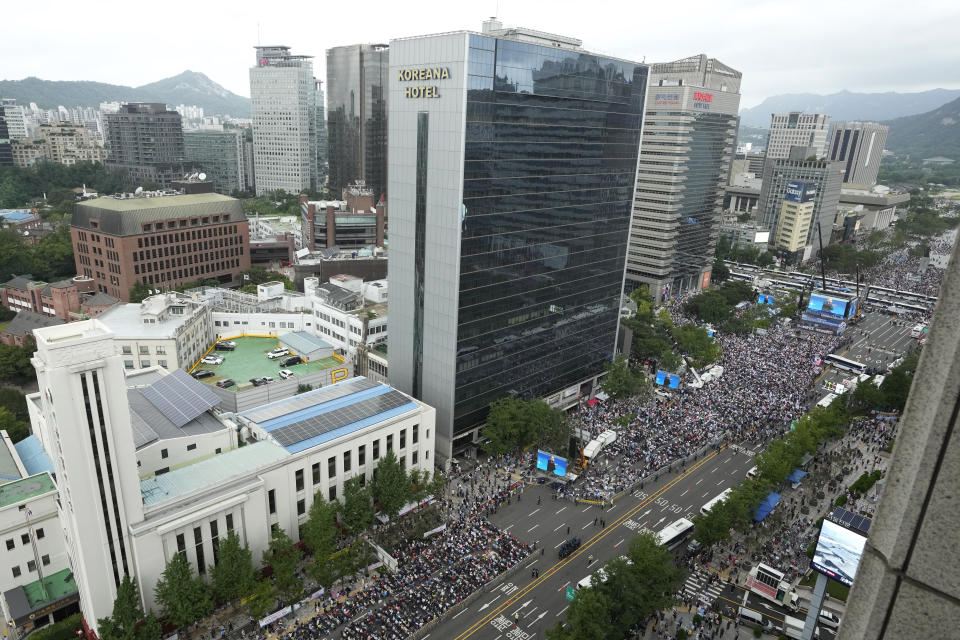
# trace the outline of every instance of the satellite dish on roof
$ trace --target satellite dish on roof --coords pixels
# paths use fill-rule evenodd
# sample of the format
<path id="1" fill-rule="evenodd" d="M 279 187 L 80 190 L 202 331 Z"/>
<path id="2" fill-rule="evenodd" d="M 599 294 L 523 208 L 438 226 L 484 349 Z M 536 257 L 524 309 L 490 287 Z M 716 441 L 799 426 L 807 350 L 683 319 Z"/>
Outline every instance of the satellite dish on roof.
<path id="1" fill-rule="evenodd" d="M 206 174 L 201 172 L 200 174 L 199 172 L 198 179 L 201 181 L 205 181 L 207 176 L 206 175 Z"/>
<path id="2" fill-rule="evenodd" d="M 138 186 L 135 190 L 135 195 L 139 195 L 143 193 L 143 188 L 142 186 Z"/>

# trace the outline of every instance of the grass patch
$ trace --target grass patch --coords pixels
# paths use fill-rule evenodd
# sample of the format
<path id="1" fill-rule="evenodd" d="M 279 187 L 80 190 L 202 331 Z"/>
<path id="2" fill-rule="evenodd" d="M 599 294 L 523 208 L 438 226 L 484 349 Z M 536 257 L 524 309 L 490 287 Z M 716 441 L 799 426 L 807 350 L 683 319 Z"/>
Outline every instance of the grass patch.
<path id="1" fill-rule="evenodd" d="M 828 579 L 827 590 L 828 595 L 833 598 L 845 602 L 849 594 L 850 588 L 832 579 Z M 816 579 L 818 575 L 816 572 L 812 572 L 809 576 L 800 582 L 800 586 L 814 587 Z"/>

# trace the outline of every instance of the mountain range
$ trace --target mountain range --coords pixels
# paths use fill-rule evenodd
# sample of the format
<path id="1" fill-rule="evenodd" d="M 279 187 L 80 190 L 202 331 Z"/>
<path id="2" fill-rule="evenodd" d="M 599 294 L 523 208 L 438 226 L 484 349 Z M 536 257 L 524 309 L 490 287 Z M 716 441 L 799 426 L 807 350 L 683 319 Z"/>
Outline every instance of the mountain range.
<path id="1" fill-rule="evenodd" d="M 29 105 L 32 101 L 42 108 L 55 109 L 60 105 L 70 108 L 80 106 L 97 107 L 102 102 L 158 102 L 167 104 L 171 108 L 179 104 L 203 106 L 206 115 L 228 115 L 245 118 L 250 116 L 250 100 L 227 90 L 209 78 L 205 74 L 188 70 L 178 75 L 137 87 L 133 87 L 88 81 L 51 81 L 30 77 L 20 80 L 0 80 L 0 97 L 16 99 L 18 104 Z"/>
<path id="2" fill-rule="evenodd" d="M 899 156 L 909 156 L 914 159 L 921 159 L 936 156 L 944 156 L 960 161 L 960 97 L 926 113 L 897 118 L 884 122 L 890 129 L 885 147 Z"/>
<path id="3" fill-rule="evenodd" d="M 777 95 L 768 98 L 755 107 L 740 110 L 742 126 L 769 128 L 771 114 L 798 111 L 829 114 L 832 121 L 858 120 L 863 121 L 882 121 L 929 112 L 960 97 L 960 89 L 934 89 L 928 91 L 909 93 L 886 92 L 882 93 L 856 93 L 847 91 L 826 95 L 806 93 Z"/>

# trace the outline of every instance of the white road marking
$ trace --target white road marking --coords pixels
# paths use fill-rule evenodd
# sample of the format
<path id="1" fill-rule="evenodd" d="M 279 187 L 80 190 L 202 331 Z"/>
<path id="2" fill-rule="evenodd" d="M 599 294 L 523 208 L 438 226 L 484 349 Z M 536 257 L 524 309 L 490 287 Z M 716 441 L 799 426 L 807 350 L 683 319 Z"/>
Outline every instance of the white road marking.
<path id="1" fill-rule="evenodd" d="M 592 505 L 588 505 L 584 510 L 581 511 L 584 512 L 585 512 L 590 509 Z"/>
<path id="2" fill-rule="evenodd" d="M 509 531 L 514 525 L 512 524 L 505 528 L 505 531 Z"/>
<path id="3" fill-rule="evenodd" d="M 558 589 L 558 591 L 562 591 L 571 583 L 568 581 Z"/>
<path id="4" fill-rule="evenodd" d="M 583 526 L 582 529 L 582 530 L 587 528 L 588 527 L 593 523 L 589 522 Z"/>
<path id="5" fill-rule="evenodd" d="M 558 527 L 553 530 L 555 532 L 560 529 L 564 527 L 565 525 L 565 523 L 560 524 Z"/>
<path id="6" fill-rule="evenodd" d="M 711 470 L 711 473 L 713 473 L 718 470 L 719 467 L 716 467 Z"/>
<path id="7" fill-rule="evenodd" d="M 555 546 L 555 549 L 558 548 L 566 542 L 564 541 L 562 541 Z"/>
<path id="8" fill-rule="evenodd" d="M 556 615 L 555 613 L 555 617 L 558 617 L 566 611 L 569 605 L 561 609 Z"/>
<path id="9" fill-rule="evenodd" d="M 705 496 L 709 495 L 709 492 L 707 492 L 703 494 L 702 497 L 707 497 Z"/>
<path id="10" fill-rule="evenodd" d="M 536 513 L 540 511 L 540 507 L 529 514 L 528 517 L 531 517 L 536 514 Z"/>
<path id="11" fill-rule="evenodd" d="M 625 539 L 621 539 L 613 546 L 616 547 L 617 547 L 624 542 Z"/>
<path id="12" fill-rule="evenodd" d="M 464 613 L 468 609 L 462 609 L 462 610 L 453 616 L 453 620 L 454 619 L 458 617 Z"/>
<path id="13" fill-rule="evenodd" d="M 702 478 L 696 482 L 696 485 L 699 485 L 703 480 Z"/>
<path id="14" fill-rule="evenodd" d="M 538 524 L 535 525 L 529 529 L 528 529 L 527 533 L 531 532 L 540 525 Z"/>
<path id="15" fill-rule="evenodd" d="M 566 506 L 556 512 L 557 516 L 559 514 L 567 508 Z"/>

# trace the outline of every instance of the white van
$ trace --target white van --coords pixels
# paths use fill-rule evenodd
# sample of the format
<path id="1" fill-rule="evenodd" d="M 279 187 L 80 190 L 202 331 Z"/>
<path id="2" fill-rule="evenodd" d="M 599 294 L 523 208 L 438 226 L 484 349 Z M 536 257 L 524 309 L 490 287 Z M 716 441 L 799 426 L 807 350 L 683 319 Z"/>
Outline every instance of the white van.
<path id="1" fill-rule="evenodd" d="M 754 610 L 744 607 L 740 607 L 740 616 L 742 623 L 743 621 L 763 626 L 763 618 L 762 614 Z"/>
<path id="2" fill-rule="evenodd" d="M 746 474 L 746 477 L 751 479 L 756 477 L 757 475 L 757 467 L 755 466 L 749 469 Z"/>

